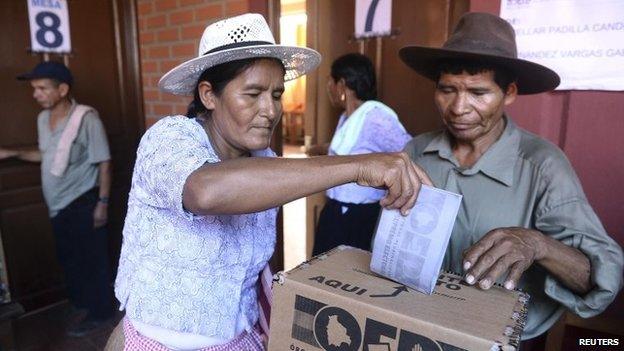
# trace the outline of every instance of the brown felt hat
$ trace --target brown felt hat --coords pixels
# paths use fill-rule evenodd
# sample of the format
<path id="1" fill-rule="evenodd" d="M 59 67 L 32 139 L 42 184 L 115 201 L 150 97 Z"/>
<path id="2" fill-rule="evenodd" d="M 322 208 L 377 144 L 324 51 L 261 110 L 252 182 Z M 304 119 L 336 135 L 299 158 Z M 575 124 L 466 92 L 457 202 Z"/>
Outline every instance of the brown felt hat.
<path id="1" fill-rule="evenodd" d="M 514 73 L 517 78 L 518 94 L 533 94 L 553 90 L 560 84 L 560 78 L 556 72 L 542 65 L 518 58 L 514 30 L 508 22 L 498 16 L 486 13 L 473 12 L 463 15 L 451 35 L 441 48 L 436 48 L 417 46 L 409 46 L 401 48 L 398 55 L 406 64 L 420 74 L 432 80 L 437 79 L 439 63 L 448 60 L 461 60 L 481 62 L 506 69 Z"/>

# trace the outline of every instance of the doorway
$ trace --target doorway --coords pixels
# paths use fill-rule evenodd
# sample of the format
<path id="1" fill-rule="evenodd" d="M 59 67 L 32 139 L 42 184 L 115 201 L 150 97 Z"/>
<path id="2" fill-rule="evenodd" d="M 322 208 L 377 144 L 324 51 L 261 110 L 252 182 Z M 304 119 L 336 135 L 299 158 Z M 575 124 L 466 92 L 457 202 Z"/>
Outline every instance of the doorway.
<path id="1" fill-rule="evenodd" d="M 286 83 L 282 101 L 284 110 L 282 119 L 283 157 L 302 158 L 306 156 L 303 150 L 304 140 L 304 118 L 306 94 L 306 76 Z M 304 197 L 283 206 L 284 230 L 284 269 L 288 270 L 306 260 L 306 201 Z M 306 0 L 280 0 L 280 44 L 294 46 L 306 46 L 307 15 L 306 10 Z"/>
<path id="2" fill-rule="evenodd" d="M 419 76 L 402 63 L 397 54 L 401 47 L 411 45 L 440 46 L 446 39 L 449 29 L 453 27 L 460 15 L 468 10 L 469 0 L 423 0 L 419 1 L 403 0 L 394 0 L 392 8 L 393 27 L 398 29 L 396 35 L 384 39 L 381 48 L 383 63 L 379 68 L 379 72 L 383 78 L 378 87 L 378 93 L 383 101 L 397 111 L 399 118 L 410 134 L 414 135 L 440 128 L 440 121 L 432 97 L 434 88 L 430 81 Z M 359 43 L 353 39 L 355 16 L 355 0 L 305 0 L 305 8 L 300 4 L 300 12 L 306 15 L 306 30 L 305 45 L 321 53 L 323 58 L 318 68 L 306 75 L 303 127 L 305 145 L 321 144 L 330 142 L 341 111 L 332 106 L 326 93 L 326 84 L 333 60 L 343 54 L 361 51 Z M 324 191 L 306 197 L 305 210 L 306 227 L 296 234 L 284 233 L 285 256 L 297 253 L 298 257 L 310 258 L 314 240 L 314 232 L 325 201 Z M 290 15 L 290 4 L 300 2 L 293 0 L 281 0 L 282 16 Z M 289 250 L 288 240 L 297 240 L 301 247 L 305 247 L 305 254 Z M 370 57 L 375 57 L 377 46 L 364 44 L 364 53 Z M 286 31 L 283 27 L 279 34 L 287 36 Z M 284 214 L 289 217 L 286 209 Z"/>
<path id="3" fill-rule="evenodd" d="M 70 1 L 69 16 L 71 20 L 73 52 L 69 60 L 75 83 L 72 92 L 77 101 L 93 106 L 98 112 L 107 132 L 113 164 L 113 181 L 110 198 L 108 231 L 111 272 L 115 272 L 121 243 L 121 236 L 136 149 L 144 128 L 138 57 L 137 29 L 135 11 L 136 1 L 115 0 L 94 2 Z M 28 313 L 63 300 L 66 296 L 63 275 L 57 260 L 54 239 L 47 209 L 42 195 L 40 165 L 13 159 L 0 161 L 0 231 L 5 261 L 2 269 L 8 276 L 8 287 L 11 301 L 20 303 Z M 30 44 L 27 3 L 20 1 L 0 1 L 0 41 L 4 44 L 0 56 L 2 71 L 0 109 L 8 112 L 1 115 L 0 146 L 17 149 L 33 149 L 37 147 L 37 116 L 41 108 L 32 100 L 32 89 L 28 83 L 17 82 L 13 77 L 28 71 L 43 59 L 42 55 L 35 55 L 26 50 Z M 59 57 L 51 55 L 50 59 L 60 61 Z"/>

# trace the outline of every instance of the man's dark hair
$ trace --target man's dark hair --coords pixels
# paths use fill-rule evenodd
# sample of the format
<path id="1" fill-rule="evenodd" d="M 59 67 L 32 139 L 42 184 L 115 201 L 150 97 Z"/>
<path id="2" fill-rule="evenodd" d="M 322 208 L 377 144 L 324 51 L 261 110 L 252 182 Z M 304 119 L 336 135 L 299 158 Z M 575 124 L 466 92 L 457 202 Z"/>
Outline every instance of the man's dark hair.
<path id="1" fill-rule="evenodd" d="M 357 98 L 363 101 L 372 100 L 377 98 L 376 76 L 372 62 L 366 56 L 356 53 L 352 53 L 341 56 L 332 63 L 331 70 L 331 76 L 335 82 L 344 79 L 346 86 L 355 92 Z"/>
<path id="2" fill-rule="evenodd" d="M 438 64 L 437 75 L 435 81 L 438 82 L 442 73 L 451 74 L 460 74 L 465 72 L 471 75 L 475 75 L 484 72 L 491 71 L 494 73 L 493 78 L 496 84 L 501 88 L 503 92 L 506 92 L 510 84 L 517 80 L 517 76 L 510 70 L 500 66 L 487 62 L 475 60 L 470 61 L 462 60 L 446 60 Z"/>
<path id="3" fill-rule="evenodd" d="M 46 79 L 50 80 L 51 83 L 55 89 L 58 89 L 61 84 L 67 84 L 68 86 L 68 94 L 66 97 L 66 98 L 71 100 L 72 86 L 72 85 L 54 78 L 40 78 L 42 79 Z"/>
<path id="4" fill-rule="evenodd" d="M 63 82 L 60 81 L 54 78 L 48 78 L 54 86 L 56 88 L 58 88 Z M 71 89 L 71 85 L 68 84 L 68 85 Z M 67 84 L 66 82 L 65 84 Z"/>
<path id="5" fill-rule="evenodd" d="M 187 117 L 192 118 L 199 116 L 197 115 L 205 114 L 209 112 L 203 104 L 199 96 L 198 86 L 202 81 L 206 81 L 211 84 L 213 93 L 218 97 L 219 97 L 228 83 L 234 79 L 241 73 L 258 61 L 262 59 L 269 59 L 279 63 L 283 67 L 282 61 L 272 58 L 261 58 L 252 58 L 233 61 L 228 62 L 211 67 L 203 71 L 197 82 L 194 92 L 194 96 L 193 101 L 189 104 L 186 115 Z"/>

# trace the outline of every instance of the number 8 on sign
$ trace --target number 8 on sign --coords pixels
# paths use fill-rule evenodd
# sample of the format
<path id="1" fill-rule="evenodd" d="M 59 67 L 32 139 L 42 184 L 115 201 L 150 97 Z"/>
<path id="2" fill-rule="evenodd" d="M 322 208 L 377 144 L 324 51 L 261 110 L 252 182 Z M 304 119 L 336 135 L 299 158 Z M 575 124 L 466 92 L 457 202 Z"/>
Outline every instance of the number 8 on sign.
<path id="1" fill-rule="evenodd" d="M 32 50 L 34 52 L 71 53 L 71 43 L 69 29 L 69 20 L 67 2 L 66 0 L 27 0 L 28 5 L 30 25 Z"/>
<path id="2" fill-rule="evenodd" d="M 36 15 L 36 22 L 39 28 L 36 32 L 36 36 L 37 42 L 43 46 L 50 48 L 57 48 L 62 44 L 63 40 L 63 34 L 59 31 L 59 27 L 61 22 L 59 17 L 53 13 L 45 11 L 46 12 L 41 12 Z"/>

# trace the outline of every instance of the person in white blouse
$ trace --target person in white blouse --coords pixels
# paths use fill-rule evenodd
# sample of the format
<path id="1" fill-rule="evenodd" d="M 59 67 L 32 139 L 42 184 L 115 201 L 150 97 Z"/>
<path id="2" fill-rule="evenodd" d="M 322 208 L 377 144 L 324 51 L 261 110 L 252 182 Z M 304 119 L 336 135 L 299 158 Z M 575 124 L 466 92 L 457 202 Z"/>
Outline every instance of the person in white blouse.
<path id="1" fill-rule="evenodd" d="M 180 65 L 163 76 L 159 84 L 162 91 L 194 97 L 186 116 L 164 117 L 147 131 L 139 144 L 123 234 L 123 241 L 115 290 L 121 309 L 126 311 L 126 316 L 110 339 L 120 341 L 106 349 L 143 350 L 264 350 L 257 322 L 259 317 L 257 289 L 259 273 L 266 265 L 274 250 L 277 207 L 298 198 L 349 182 L 389 189 L 382 205 L 407 213 L 414 204 L 421 183 L 430 184 L 428 178 L 404 153 L 298 159 L 277 158 L 270 148 L 271 136 L 282 114 L 281 98 L 285 81 L 302 75 L 317 67 L 321 56 L 312 49 L 276 45 L 264 17 L 256 14 L 246 14 L 217 22 L 207 27 L 200 42 L 198 57 Z"/>
<path id="2" fill-rule="evenodd" d="M 327 92 L 332 105 L 343 110 L 331 143 L 312 146 L 307 152 L 309 156 L 324 155 L 353 155 L 380 152 L 399 152 L 412 137 L 406 131 L 395 112 L 391 108 L 377 100 L 376 77 L 372 63 L 366 56 L 352 52 L 338 58 L 332 63 L 331 74 L 327 83 Z M 385 195 L 385 190 L 361 186 L 354 183 L 349 183 L 326 190 L 327 201 L 320 215 L 314 242 L 313 255 L 317 255 L 339 245 L 344 244 L 370 251 L 372 237 L 380 210 L 379 202 Z"/>

